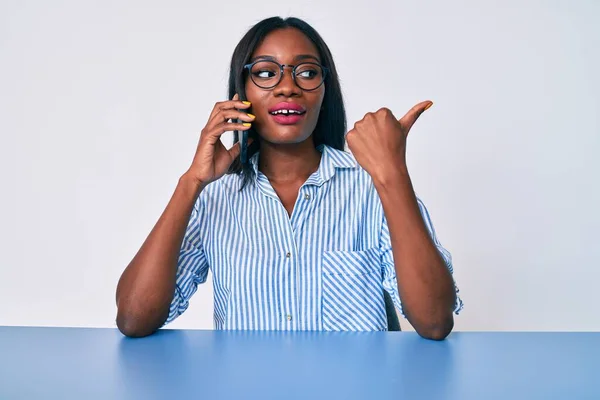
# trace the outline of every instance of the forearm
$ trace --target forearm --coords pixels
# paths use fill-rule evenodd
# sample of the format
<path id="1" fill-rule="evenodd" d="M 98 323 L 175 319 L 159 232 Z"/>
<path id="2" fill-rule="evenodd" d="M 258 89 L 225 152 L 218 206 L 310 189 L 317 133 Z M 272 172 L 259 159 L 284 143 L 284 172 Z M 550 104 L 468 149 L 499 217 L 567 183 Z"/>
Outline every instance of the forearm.
<path id="1" fill-rule="evenodd" d="M 129 336 L 144 336 L 152 333 L 162 325 L 168 316 L 170 304 L 175 290 L 177 263 L 182 242 L 194 204 L 202 188 L 193 180 L 184 175 L 180 179 L 172 197 L 167 206 L 147 238 L 122 275 L 117 286 L 116 298 L 118 310 L 117 315 L 117 325 L 122 332 Z"/>
<path id="2" fill-rule="evenodd" d="M 422 336 L 434 339 L 443 339 L 453 328 L 453 312 L 456 296 L 452 277 L 432 239 L 423 220 L 407 170 L 401 170 L 383 180 L 375 182 L 387 221 L 389 230 L 399 291 L 405 314 L 413 326 Z"/>

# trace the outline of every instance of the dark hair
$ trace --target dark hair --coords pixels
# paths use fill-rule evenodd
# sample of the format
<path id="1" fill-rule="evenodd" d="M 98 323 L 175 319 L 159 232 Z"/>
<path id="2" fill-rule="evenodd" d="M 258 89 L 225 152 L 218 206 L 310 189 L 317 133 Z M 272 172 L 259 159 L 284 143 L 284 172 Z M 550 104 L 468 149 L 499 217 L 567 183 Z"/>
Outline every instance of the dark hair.
<path id="1" fill-rule="evenodd" d="M 269 33 L 279 29 L 294 28 L 300 31 L 310 39 L 317 48 L 322 65 L 329 69 L 324 84 L 326 90 L 316 126 L 312 136 L 315 146 L 324 144 L 336 149 L 343 150 L 345 141 L 346 123 L 346 115 L 337 71 L 330 50 L 322 38 L 315 29 L 303 20 L 292 17 L 284 19 L 280 17 L 272 17 L 263 20 L 254 25 L 243 37 L 234 50 L 231 61 L 229 77 L 228 98 L 231 99 L 237 93 L 246 100 L 245 83 L 247 76 L 243 67 L 248 63 L 255 50 Z M 242 165 L 238 156 L 231 166 L 229 172 L 243 175 L 242 189 L 248 183 L 253 181 L 254 171 L 249 163 Z M 248 149 L 248 159 L 259 150 L 258 134 L 252 127 L 249 131 L 249 137 L 256 139 Z M 234 132 L 234 143 L 239 142 L 238 132 Z"/>

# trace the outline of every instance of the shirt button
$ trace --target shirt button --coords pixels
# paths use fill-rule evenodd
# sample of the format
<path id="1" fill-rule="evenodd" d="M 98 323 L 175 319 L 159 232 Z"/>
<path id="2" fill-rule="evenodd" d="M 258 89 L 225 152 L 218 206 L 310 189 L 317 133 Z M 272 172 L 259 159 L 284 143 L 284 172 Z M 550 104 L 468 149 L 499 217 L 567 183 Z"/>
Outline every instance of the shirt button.
<path id="1" fill-rule="evenodd" d="M 286 258 L 290 258 L 291 257 L 291 253 L 289 252 L 286 253 Z"/>
<path id="2" fill-rule="evenodd" d="M 309 200 L 311 196 L 309 195 L 311 194 L 306 194 L 305 197 L 306 200 Z"/>
<path id="3" fill-rule="evenodd" d="M 287 320 L 290 321 L 292 320 L 292 315 L 289 315 L 289 313 L 286 317 Z"/>

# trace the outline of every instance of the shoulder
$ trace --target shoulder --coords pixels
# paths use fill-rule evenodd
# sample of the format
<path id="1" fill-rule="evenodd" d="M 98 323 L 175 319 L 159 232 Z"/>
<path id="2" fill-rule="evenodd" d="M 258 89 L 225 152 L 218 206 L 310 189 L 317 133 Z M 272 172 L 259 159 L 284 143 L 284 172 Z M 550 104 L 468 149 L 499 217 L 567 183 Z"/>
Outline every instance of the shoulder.
<path id="1" fill-rule="evenodd" d="M 350 151 L 336 149 L 328 146 L 324 146 L 326 156 L 328 159 L 327 164 L 334 169 L 336 178 L 343 180 L 345 185 L 359 186 L 361 188 L 365 190 L 370 190 L 374 189 L 372 178 L 362 167 L 356 160 Z"/>
<path id="2" fill-rule="evenodd" d="M 205 207 L 216 202 L 221 203 L 227 198 L 238 192 L 242 186 L 242 177 L 236 174 L 227 174 L 219 179 L 207 185 L 201 192 L 197 200 L 197 206 L 201 207 Z"/>

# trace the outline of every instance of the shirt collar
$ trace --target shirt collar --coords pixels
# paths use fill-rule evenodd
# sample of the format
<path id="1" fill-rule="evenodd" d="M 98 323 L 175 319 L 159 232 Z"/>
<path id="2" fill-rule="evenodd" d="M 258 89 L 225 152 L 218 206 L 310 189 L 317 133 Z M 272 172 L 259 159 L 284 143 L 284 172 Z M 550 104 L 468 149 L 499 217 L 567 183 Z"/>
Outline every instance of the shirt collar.
<path id="1" fill-rule="evenodd" d="M 322 155 L 318 170 L 310 176 L 305 184 L 312 184 L 320 186 L 329 180 L 335 175 L 336 169 L 353 168 L 357 168 L 358 167 L 357 163 L 352 155 L 342 150 L 338 150 L 324 144 L 315 147 Z M 255 173 L 255 179 L 258 179 L 259 175 L 258 166 L 259 152 L 256 152 L 249 160 L 250 163 Z"/>

